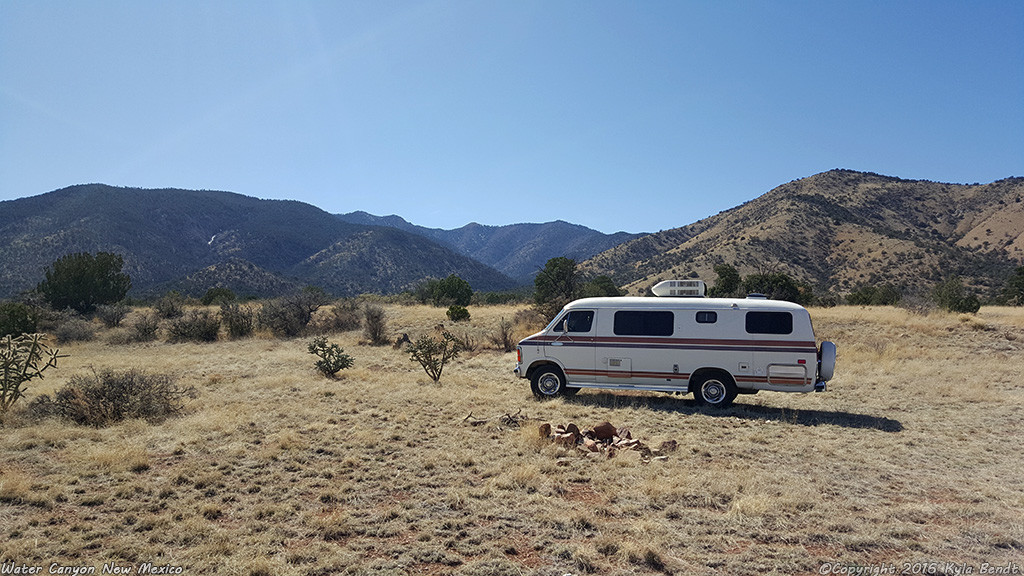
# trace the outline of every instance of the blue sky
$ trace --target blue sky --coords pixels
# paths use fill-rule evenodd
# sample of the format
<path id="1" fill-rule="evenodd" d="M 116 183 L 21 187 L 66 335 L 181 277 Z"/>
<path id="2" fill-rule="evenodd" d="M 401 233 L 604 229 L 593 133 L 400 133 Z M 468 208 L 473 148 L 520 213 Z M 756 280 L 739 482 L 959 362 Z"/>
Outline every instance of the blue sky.
<path id="1" fill-rule="evenodd" d="M 362 210 L 380 215 L 397 214 L 421 226 L 455 228 L 473 221 L 493 225 L 561 219 L 607 231 L 654 231 L 682 226 L 755 198 L 780 184 L 836 167 L 917 179 L 971 183 L 1024 175 L 1024 2 L 1012 1 L 506 1 L 183 1 L 179 2 L 0 0 L 0 200 L 36 195 L 74 184 L 98 182 L 123 186 L 227 190 L 256 197 L 300 200 L 334 213 Z"/>

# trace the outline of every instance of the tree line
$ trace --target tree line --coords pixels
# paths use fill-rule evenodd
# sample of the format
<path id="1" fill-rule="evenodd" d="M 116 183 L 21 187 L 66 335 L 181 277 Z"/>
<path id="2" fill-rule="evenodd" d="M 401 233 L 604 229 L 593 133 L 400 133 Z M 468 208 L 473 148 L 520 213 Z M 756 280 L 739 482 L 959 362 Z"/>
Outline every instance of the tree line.
<path id="1" fill-rule="evenodd" d="M 476 294 L 467 281 L 454 274 L 442 279 L 427 279 L 409 292 L 410 296 L 420 303 L 449 308 L 448 315 L 452 321 L 469 320 L 468 308 L 475 298 L 481 303 L 496 304 L 522 300 L 532 296 L 533 307 L 547 319 L 551 319 L 568 303 L 578 298 L 623 295 L 623 291 L 607 275 L 589 276 L 581 272 L 576 261 L 565 256 L 549 259 L 535 277 L 532 293 L 520 292 Z M 47 267 L 32 295 L 55 310 L 72 310 L 82 315 L 114 313 L 121 310 L 132 284 L 129 275 L 123 271 L 124 261 L 121 255 L 104 252 L 95 253 L 80 252 L 63 256 Z M 813 287 L 769 266 L 743 277 L 733 265 L 721 264 L 714 268 L 716 277 L 707 294 L 712 297 L 742 297 L 755 292 L 772 299 L 786 300 L 805 305 L 832 305 L 840 303 L 835 297 L 816 297 Z M 956 312 L 976 313 L 982 304 L 977 296 L 956 276 L 950 276 L 935 287 L 929 296 L 931 301 L 940 308 Z M 35 332 L 38 307 L 26 302 L 10 301 L 0 303 L 0 335 Z M 859 287 L 844 297 L 845 303 L 852 305 L 896 305 L 904 298 L 903 289 L 891 284 L 872 284 Z M 1024 266 L 1020 266 L 1005 283 L 997 304 L 1024 305 Z M 237 297 L 227 288 L 210 288 L 201 300 L 204 305 L 229 303 Z M 158 301 L 158 306 L 173 305 L 177 300 L 172 294 Z M 319 290 L 311 287 L 304 292 Z"/>

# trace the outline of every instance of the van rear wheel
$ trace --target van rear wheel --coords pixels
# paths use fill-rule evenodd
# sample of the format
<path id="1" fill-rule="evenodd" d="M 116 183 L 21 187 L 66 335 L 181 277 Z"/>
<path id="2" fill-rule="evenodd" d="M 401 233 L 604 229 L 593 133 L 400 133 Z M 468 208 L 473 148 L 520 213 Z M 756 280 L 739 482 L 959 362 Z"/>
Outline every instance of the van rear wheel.
<path id="1" fill-rule="evenodd" d="M 713 408 L 724 408 L 732 404 L 738 393 L 738 389 L 732 378 L 725 374 L 711 373 L 700 377 L 691 385 L 691 389 L 698 404 Z"/>
<path id="2" fill-rule="evenodd" d="M 557 397 L 563 395 L 567 395 L 567 389 L 565 383 L 565 377 L 562 371 L 556 366 L 544 366 L 536 369 L 531 378 L 531 390 L 537 399 L 545 399 Z"/>

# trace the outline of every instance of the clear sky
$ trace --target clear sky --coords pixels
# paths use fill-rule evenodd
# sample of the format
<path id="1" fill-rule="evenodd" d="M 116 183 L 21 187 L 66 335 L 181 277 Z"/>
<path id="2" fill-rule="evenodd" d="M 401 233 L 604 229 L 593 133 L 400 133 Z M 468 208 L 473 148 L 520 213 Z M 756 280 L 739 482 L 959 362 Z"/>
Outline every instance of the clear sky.
<path id="1" fill-rule="evenodd" d="M 682 226 L 755 198 L 780 184 L 836 167 L 916 179 L 971 183 L 1024 175 L 1024 2 L 1018 0 L 940 1 L 541 0 L 107 1 L 0 0 L 0 200 L 36 195 L 74 184 L 100 182 L 119 186 L 225 190 L 258 197 L 302 200 L 334 213 L 362 210 L 379 215 L 397 214 L 421 226 L 455 228 L 473 221 L 493 225 L 563 219 L 605 231 L 654 231 Z"/>

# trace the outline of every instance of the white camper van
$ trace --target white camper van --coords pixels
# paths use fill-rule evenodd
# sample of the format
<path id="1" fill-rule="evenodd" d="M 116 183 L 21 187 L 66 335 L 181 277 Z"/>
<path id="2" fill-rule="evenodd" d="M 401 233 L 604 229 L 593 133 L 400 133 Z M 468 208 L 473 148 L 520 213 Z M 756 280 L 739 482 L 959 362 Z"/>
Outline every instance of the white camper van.
<path id="1" fill-rule="evenodd" d="M 539 398 L 573 394 L 581 388 L 593 388 L 693 393 L 698 403 L 712 407 L 728 407 L 738 394 L 752 394 L 762 390 L 794 392 L 824 391 L 835 370 L 836 346 L 830 342 L 816 343 L 808 311 L 799 305 L 752 295 L 744 300 L 694 297 L 705 293 L 702 281 L 664 281 L 653 288 L 656 298 L 630 297 L 586 298 L 569 303 L 543 331 L 523 339 L 518 345 L 516 375 L 530 380 L 533 393 Z"/>

